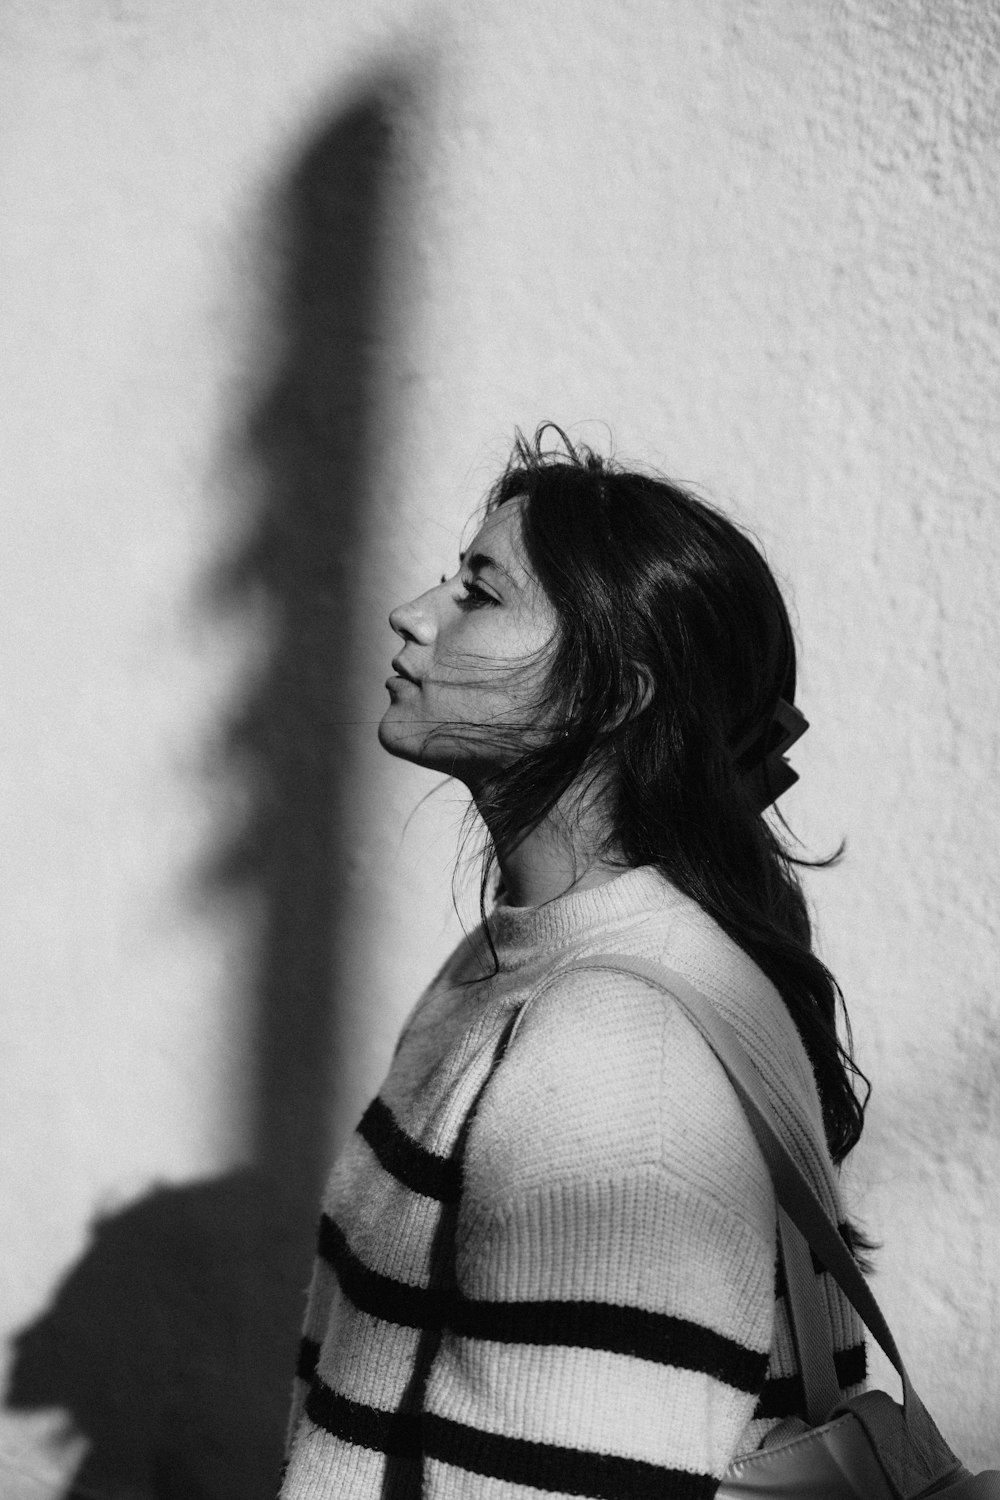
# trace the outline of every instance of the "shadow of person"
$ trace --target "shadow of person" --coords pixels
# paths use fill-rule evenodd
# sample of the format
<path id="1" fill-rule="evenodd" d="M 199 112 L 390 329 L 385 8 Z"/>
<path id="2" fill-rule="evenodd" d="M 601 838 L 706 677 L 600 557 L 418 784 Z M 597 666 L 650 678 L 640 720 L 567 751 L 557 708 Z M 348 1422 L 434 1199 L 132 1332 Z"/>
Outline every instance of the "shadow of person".
<path id="1" fill-rule="evenodd" d="M 96 1220 L 84 1255 L 63 1279 L 47 1312 L 16 1338 L 6 1402 L 13 1411 L 58 1406 L 67 1410 L 89 1446 L 67 1496 L 121 1500 L 149 1496 L 162 1500 L 213 1500 L 274 1493 L 290 1381 L 287 1366 L 302 1291 L 287 1278 L 286 1265 L 299 1259 L 300 1246 L 289 1239 L 295 1220 L 285 1211 L 273 1184 L 248 1168 L 222 1178 L 157 1189 L 137 1203 Z"/>
<path id="2" fill-rule="evenodd" d="M 225 769 L 241 780 L 252 766 L 246 817 L 202 869 L 194 896 L 202 909 L 216 896 L 246 895 L 255 914 L 253 978 L 245 1003 L 253 1056 L 244 1169 L 194 1183 L 156 1187 L 138 1202 L 96 1220 L 84 1257 L 64 1277 L 48 1310 L 16 1337 L 6 1405 L 15 1412 L 60 1406 L 89 1446 L 66 1495 L 74 1500 L 270 1500 L 278 1486 L 285 1424 L 338 1078 L 338 1004 L 344 986 L 347 944 L 357 923 L 350 878 L 356 824 L 350 729 L 360 716 L 350 671 L 359 631 L 357 577 L 368 544 L 368 506 L 375 438 L 386 443 L 378 369 L 384 233 L 396 208 L 395 154 L 404 86 L 395 72 L 366 86 L 309 142 L 270 203 L 267 251 L 282 247 L 274 312 L 280 357 L 258 404 L 241 425 L 246 472 L 251 474 L 242 546 L 211 577 L 203 606 L 220 613 L 267 600 L 271 630 L 267 668 L 223 732 Z"/>

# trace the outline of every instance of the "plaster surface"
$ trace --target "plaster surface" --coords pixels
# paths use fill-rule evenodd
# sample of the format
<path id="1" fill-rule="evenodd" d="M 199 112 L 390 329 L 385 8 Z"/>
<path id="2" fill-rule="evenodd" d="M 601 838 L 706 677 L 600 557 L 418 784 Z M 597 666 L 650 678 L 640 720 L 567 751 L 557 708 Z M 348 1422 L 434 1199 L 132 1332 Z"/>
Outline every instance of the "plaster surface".
<path id="1" fill-rule="evenodd" d="M 997 977 L 1000 596 L 997 120 L 1000 19 L 977 0 L 669 0 L 512 0 L 495 8 L 449 0 L 286 0 L 280 8 L 199 0 L 13 0 L 0 17 L 5 228 L 0 254 L 7 542 L 0 559 L 4 891 L 0 1117 L 7 1395 L 0 1421 L 0 1489 L 13 1500 L 56 1500 L 72 1481 L 105 1500 L 271 1495 L 319 1177 L 382 1075 L 401 1019 L 460 931 L 450 886 L 461 800 L 446 790 L 408 816 L 434 779 L 381 757 L 373 738 L 393 643 L 384 614 L 451 564 L 467 517 L 505 456 L 514 429 L 545 419 L 693 484 L 756 529 L 791 595 L 802 645 L 801 705 L 814 726 L 794 753 L 802 778 L 782 807 L 809 854 L 847 845 L 838 867 L 806 876 L 823 955 L 841 981 L 874 1094 L 849 1185 L 853 1209 L 882 1243 L 875 1286 L 928 1404 L 968 1464 L 999 1464 L 994 1419 L 1000 1404 L 1000 1028 Z M 474 919 L 468 878 L 458 908 Z"/>

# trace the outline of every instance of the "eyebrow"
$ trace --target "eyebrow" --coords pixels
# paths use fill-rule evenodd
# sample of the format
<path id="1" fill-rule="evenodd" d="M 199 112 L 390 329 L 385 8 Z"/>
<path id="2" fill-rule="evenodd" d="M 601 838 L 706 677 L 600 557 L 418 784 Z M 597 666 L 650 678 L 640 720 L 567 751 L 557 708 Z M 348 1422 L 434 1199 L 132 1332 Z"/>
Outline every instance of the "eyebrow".
<path id="1" fill-rule="evenodd" d="M 458 555 L 460 565 L 467 566 L 474 572 L 478 572 L 486 568 L 492 568 L 506 577 L 515 588 L 519 588 L 520 586 L 509 570 L 493 558 L 482 552 L 471 553 L 462 552 Z"/>

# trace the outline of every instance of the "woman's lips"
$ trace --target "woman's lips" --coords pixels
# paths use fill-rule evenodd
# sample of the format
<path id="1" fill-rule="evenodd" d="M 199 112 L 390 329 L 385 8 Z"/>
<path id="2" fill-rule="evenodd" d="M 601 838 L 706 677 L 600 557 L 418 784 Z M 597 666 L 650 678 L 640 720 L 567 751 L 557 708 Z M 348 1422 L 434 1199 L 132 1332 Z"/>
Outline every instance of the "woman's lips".
<path id="1" fill-rule="evenodd" d="M 394 672 L 396 674 L 395 678 L 390 679 L 390 681 L 398 680 L 402 680 L 418 684 L 418 679 L 408 672 L 406 670 L 398 659 L 394 659 L 391 664 Z"/>

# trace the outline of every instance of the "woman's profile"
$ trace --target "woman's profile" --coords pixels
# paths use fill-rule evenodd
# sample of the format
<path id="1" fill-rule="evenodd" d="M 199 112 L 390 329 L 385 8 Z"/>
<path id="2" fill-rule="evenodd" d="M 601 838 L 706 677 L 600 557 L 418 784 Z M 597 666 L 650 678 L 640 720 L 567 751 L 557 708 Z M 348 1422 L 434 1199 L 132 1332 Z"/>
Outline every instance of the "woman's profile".
<path id="1" fill-rule="evenodd" d="M 585 967 L 588 954 L 655 960 L 693 983 L 735 1028 L 785 1126 L 800 1167 L 850 1243 L 836 1170 L 862 1132 L 855 1068 L 837 1029 L 838 987 L 815 953 L 794 862 L 764 810 L 792 779 L 782 753 L 805 725 L 795 709 L 795 645 L 782 595 L 757 545 L 718 511 L 665 479 L 629 471 L 567 440 L 547 450 L 543 427 L 530 444 L 520 437 L 456 570 L 389 617 L 400 641 L 378 737 L 388 752 L 463 781 L 488 834 L 481 926 L 451 956 L 411 1011 L 385 1081 L 335 1167 L 325 1195 L 289 1433 L 285 1500 L 370 1500 L 383 1495 L 538 1500 L 539 1495 L 704 1500 L 730 1464 L 804 1404 L 776 1249 L 774 1188 L 721 1064 L 677 1004 L 629 972 Z M 853 1394 L 866 1380 L 863 1328 L 837 1287 L 822 1275 L 841 1389 Z"/>

